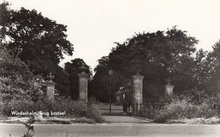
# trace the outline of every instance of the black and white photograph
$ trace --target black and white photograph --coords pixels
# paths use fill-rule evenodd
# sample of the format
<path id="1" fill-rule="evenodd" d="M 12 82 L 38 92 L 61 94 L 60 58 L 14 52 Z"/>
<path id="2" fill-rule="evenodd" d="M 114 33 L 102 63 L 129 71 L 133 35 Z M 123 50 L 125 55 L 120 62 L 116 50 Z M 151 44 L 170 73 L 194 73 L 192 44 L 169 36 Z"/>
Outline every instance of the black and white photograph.
<path id="1" fill-rule="evenodd" d="M 220 0 L 61 0 L 0 0 L 0 137 L 220 137 Z"/>

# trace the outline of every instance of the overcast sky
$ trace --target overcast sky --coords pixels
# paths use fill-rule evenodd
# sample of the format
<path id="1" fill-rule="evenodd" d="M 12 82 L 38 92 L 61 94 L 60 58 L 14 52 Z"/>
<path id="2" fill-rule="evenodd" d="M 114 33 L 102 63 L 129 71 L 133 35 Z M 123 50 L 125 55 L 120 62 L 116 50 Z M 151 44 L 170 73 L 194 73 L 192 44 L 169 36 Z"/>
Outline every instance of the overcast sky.
<path id="1" fill-rule="evenodd" d="M 213 45 L 220 39 L 220 0 L 7 0 L 12 4 L 12 8 L 16 8 L 24 7 L 28 9 L 35 9 L 43 15 L 53 20 L 55 20 L 59 23 L 67 25 L 67 30 L 68 38 L 74 45 L 74 55 L 71 57 L 67 57 L 62 63 L 75 58 L 81 58 L 89 65 L 93 68 L 98 64 L 97 60 L 106 55 L 110 52 L 111 48 L 116 46 L 113 42 L 123 42 L 128 38 L 132 37 L 137 32 L 154 32 L 158 30 L 162 30 L 166 31 L 167 29 L 177 25 L 178 29 L 186 30 L 190 36 L 196 37 L 199 41 L 197 48 L 202 48 L 206 50 L 211 50 Z"/>

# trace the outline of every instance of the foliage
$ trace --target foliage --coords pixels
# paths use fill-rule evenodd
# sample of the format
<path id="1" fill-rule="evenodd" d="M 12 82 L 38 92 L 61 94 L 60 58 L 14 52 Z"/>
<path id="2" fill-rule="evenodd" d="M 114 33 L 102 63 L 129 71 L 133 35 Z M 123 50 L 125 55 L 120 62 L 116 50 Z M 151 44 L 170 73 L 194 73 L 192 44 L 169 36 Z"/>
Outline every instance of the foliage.
<path id="1" fill-rule="evenodd" d="M 115 100 L 115 94 L 120 86 L 121 85 L 123 84 L 124 79 L 117 71 L 113 71 L 113 73 L 110 77 L 109 72 L 110 69 L 108 65 L 109 61 L 108 57 L 106 56 L 107 57 L 102 57 L 102 58 L 98 60 L 99 64 L 95 69 L 95 74 L 93 78 L 93 79 L 90 84 L 90 88 L 91 96 L 93 96 L 99 100 L 100 101 L 105 102 L 109 102 L 110 90 L 111 87 L 112 99 L 113 103 Z M 111 82 L 111 86 L 110 88 L 110 84 Z"/>
<path id="2" fill-rule="evenodd" d="M 172 119 L 189 118 L 197 118 L 204 117 L 206 118 L 219 115 L 218 114 L 218 110 L 217 109 L 213 107 L 213 103 L 210 102 L 212 98 L 211 97 L 208 99 L 202 99 L 204 100 L 200 103 L 196 102 L 191 98 L 184 96 L 181 97 L 173 97 L 171 102 L 169 103 L 168 103 L 155 114 L 154 119 L 155 122 L 165 122 L 168 120 Z"/>
<path id="3" fill-rule="evenodd" d="M 196 52 L 195 62 L 194 60 L 195 64 L 194 71 L 192 72 L 194 72 L 193 76 L 198 82 L 201 88 L 202 86 L 203 90 L 208 81 L 210 81 L 213 75 L 215 65 L 214 62 L 214 58 L 212 57 L 212 53 L 210 52 L 204 51 L 201 49 Z"/>
<path id="4" fill-rule="evenodd" d="M 90 118 L 95 119 L 96 122 L 100 123 L 104 121 L 102 118 L 101 112 L 100 111 L 97 105 L 96 105 L 92 103 L 89 105 L 91 105 L 88 109 L 87 117 Z"/>
<path id="5" fill-rule="evenodd" d="M 71 60 L 71 62 L 69 62 L 65 63 L 65 65 L 64 69 L 69 75 L 69 86 L 70 84 L 69 89 L 70 87 L 69 93 L 70 91 L 69 95 L 74 99 L 78 99 L 79 87 L 79 78 L 78 74 L 79 74 L 84 71 L 85 72 L 89 75 L 90 79 L 92 75 L 92 71 L 91 73 L 90 68 L 82 59 L 78 58 L 75 58 L 77 59 Z"/>
<path id="6" fill-rule="evenodd" d="M 10 15 L 8 11 L 9 9 L 9 3 L 7 2 L 2 2 L 4 3 L 0 4 L 0 26 L 2 26 L 6 25 L 7 21 L 7 19 L 8 19 Z M 5 36 L 5 32 L 6 30 L 2 27 L 0 27 L 0 43 L 2 43 L 3 39 Z"/>
<path id="7" fill-rule="evenodd" d="M 83 102 L 79 101 L 75 101 L 69 98 L 66 98 L 62 97 L 52 102 L 46 99 L 40 100 L 36 102 L 24 100 L 14 100 L 10 102 L 6 103 L 3 104 L 3 110 L 1 113 L 5 114 L 3 115 L 11 116 L 13 111 L 22 112 L 36 112 L 40 111 L 45 112 L 66 112 L 66 115 L 63 117 L 86 117 L 94 119 L 97 122 L 101 122 L 103 121 L 100 113 L 96 106 L 92 103 L 90 104 L 89 105 Z"/>
<path id="8" fill-rule="evenodd" d="M 10 16 L 7 20 L 7 24 L 3 26 L 6 30 L 6 34 L 10 39 L 8 47 L 14 51 L 13 55 L 16 55 L 20 47 L 22 51 L 19 55 L 22 60 L 28 61 L 32 61 L 37 63 L 44 59 L 48 62 L 52 62 L 58 65 L 59 60 L 63 58 L 63 53 L 71 55 L 73 50 L 72 45 L 68 40 L 66 40 L 67 35 L 64 33 L 67 31 L 65 26 L 61 24 L 57 24 L 56 22 L 49 19 L 43 16 L 35 10 L 28 10 L 22 7 L 19 11 L 9 10 Z M 42 67 L 46 62 L 42 62 Z"/>
<path id="9" fill-rule="evenodd" d="M 99 100 L 103 102 L 106 102 L 108 99 L 109 94 L 110 96 L 109 92 L 110 94 L 109 87 L 109 82 L 110 78 L 108 74 L 107 75 L 108 69 L 107 65 L 108 63 L 108 57 L 102 57 L 102 58 L 98 60 L 99 64 L 94 70 L 96 72 L 93 78 L 93 79 L 90 84 L 90 87 L 91 91 L 90 89 L 92 96 L 93 96 Z"/>
<path id="10" fill-rule="evenodd" d="M 123 44 L 117 43 L 117 47 L 112 49 L 108 56 L 104 57 L 99 60 L 99 64 L 95 70 L 96 72 L 94 78 L 94 85 L 99 84 L 100 89 L 96 88 L 98 93 L 103 92 L 102 95 L 106 92 L 108 88 L 107 80 L 108 75 L 107 71 L 111 69 L 117 74 L 117 78 L 113 81 L 116 83 L 113 88 L 114 92 L 118 90 L 119 88 L 128 85 L 127 81 L 133 77 L 131 76 L 139 72 L 145 76 L 144 81 L 144 96 L 146 100 L 152 99 L 156 100 L 164 94 L 164 90 L 165 80 L 170 77 L 172 79 L 175 86 L 175 92 L 180 93 L 185 90 L 190 89 L 198 85 L 198 83 L 193 75 L 196 71 L 196 67 L 195 60 L 192 54 L 196 51 L 195 46 L 198 41 L 194 37 L 188 36 L 186 32 L 173 27 L 172 29 L 168 29 L 166 32 L 162 31 L 159 31 L 151 33 L 143 33 L 137 34 L 133 37 L 127 40 Z M 107 96 L 102 96 L 105 98 Z"/>
<path id="11" fill-rule="evenodd" d="M 39 76 L 35 76 L 31 73 L 26 64 L 19 59 L 18 58 L 14 58 L 9 55 L 7 50 L 2 46 L 0 48 L 0 58 L 1 56 L 0 65 L 0 93 L 2 100 L 0 101 L 6 102 L 10 101 L 14 99 L 24 99 L 24 98 L 28 100 L 36 101 L 42 97 L 44 93 L 44 89 L 45 87 L 43 78 Z"/>
<path id="12" fill-rule="evenodd" d="M 206 65 L 211 67 L 208 67 L 209 71 L 208 70 L 209 77 L 210 77 L 208 82 L 206 84 L 206 90 L 210 92 L 208 93 L 214 94 L 214 95 L 219 93 L 220 89 L 219 82 L 220 84 L 220 51 L 219 53 L 220 49 L 220 40 L 216 42 L 213 47 L 213 51 L 209 53 L 207 59 L 206 58 L 207 62 L 207 64 Z"/>
<path id="13" fill-rule="evenodd" d="M 68 74 L 58 65 L 64 54 L 72 55 L 73 49 L 73 44 L 68 41 L 66 33 L 68 27 L 62 24 L 59 24 L 37 12 L 36 10 L 30 10 L 23 8 L 17 11 L 10 9 L 7 3 L 0 4 L 1 8 L 1 13 L 2 11 L 1 17 L 3 20 L 0 24 L 1 31 L 3 35 L 1 40 L 10 52 L 13 57 L 18 57 L 27 64 L 31 71 L 35 74 L 40 74 L 45 78 L 51 71 L 55 76 L 55 81 L 57 89 L 63 94 L 68 94 L 69 90 L 68 85 Z"/>

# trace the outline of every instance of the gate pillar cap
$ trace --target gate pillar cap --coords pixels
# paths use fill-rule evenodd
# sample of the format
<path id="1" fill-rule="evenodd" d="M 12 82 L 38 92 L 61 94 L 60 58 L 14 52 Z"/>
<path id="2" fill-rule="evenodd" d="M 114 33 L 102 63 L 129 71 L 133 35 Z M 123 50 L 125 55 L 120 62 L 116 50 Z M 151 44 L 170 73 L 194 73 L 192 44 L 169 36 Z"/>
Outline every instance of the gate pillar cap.
<path id="1" fill-rule="evenodd" d="M 77 75 L 80 77 L 86 77 L 87 79 L 88 75 L 88 74 L 84 72 L 81 73 Z"/>
<path id="2" fill-rule="evenodd" d="M 144 76 L 139 74 L 138 72 L 137 74 L 132 76 L 133 79 L 143 79 L 144 77 Z"/>

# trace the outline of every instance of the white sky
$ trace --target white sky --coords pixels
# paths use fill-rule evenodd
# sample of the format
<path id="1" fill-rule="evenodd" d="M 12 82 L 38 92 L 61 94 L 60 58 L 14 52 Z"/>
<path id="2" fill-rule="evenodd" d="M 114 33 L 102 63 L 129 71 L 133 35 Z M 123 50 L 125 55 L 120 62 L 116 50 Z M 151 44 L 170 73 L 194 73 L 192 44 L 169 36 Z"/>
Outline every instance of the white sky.
<path id="1" fill-rule="evenodd" d="M 202 48 L 206 50 L 211 50 L 213 45 L 220 39 L 220 0 L 6 0 L 11 3 L 13 8 L 17 8 L 24 7 L 28 9 L 35 9 L 43 15 L 53 20 L 55 20 L 59 23 L 67 25 L 67 30 L 68 38 L 74 45 L 74 55 L 71 57 L 66 57 L 62 63 L 75 58 L 81 58 L 89 65 L 93 68 L 98 64 L 98 59 L 109 54 L 111 48 L 116 46 L 113 42 L 123 42 L 128 38 L 132 37 L 137 32 L 154 32 L 158 30 L 163 30 L 165 31 L 175 25 L 179 28 L 177 29 L 186 30 L 190 36 L 196 37 L 199 41 L 197 48 Z"/>

